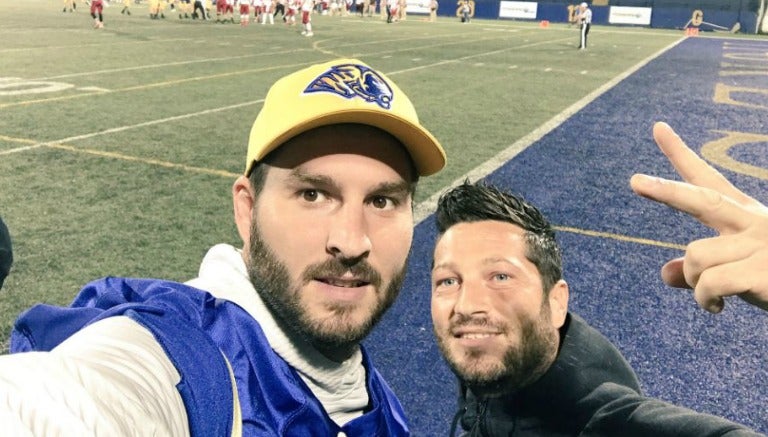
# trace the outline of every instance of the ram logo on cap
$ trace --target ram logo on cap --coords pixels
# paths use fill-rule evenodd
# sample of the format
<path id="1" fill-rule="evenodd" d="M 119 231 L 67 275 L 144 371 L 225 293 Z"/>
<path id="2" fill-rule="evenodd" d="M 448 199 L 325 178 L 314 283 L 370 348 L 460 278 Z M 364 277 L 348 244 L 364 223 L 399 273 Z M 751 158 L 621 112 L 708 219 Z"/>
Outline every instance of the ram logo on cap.
<path id="1" fill-rule="evenodd" d="M 358 98 L 374 103 L 385 109 L 390 109 L 393 96 L 393 91 L 387 83 L 378 73 L 366 66 L 355 64 L 342 64 L 333 66 L 313 80 L 304 91 L 305 93 L 326 92 L 334 93 L 349 99 Z"/>

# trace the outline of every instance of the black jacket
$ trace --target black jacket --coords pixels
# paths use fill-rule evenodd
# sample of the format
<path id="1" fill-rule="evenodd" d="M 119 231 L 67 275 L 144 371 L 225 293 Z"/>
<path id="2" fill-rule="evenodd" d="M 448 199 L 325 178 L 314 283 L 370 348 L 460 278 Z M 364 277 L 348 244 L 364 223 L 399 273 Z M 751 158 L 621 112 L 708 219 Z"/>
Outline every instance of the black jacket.
<path id="1" fill-rule="evenodd" d="M 2 288 L 3 283 L 10 270 L 13 259 L 11 239 L 7 228 L 0 217 L 0 288 Z"/>
<path id="2" fill-rule="evenodd" d="M 703 414 L 643 396 L 636 375 L 619 351 L 601 334 L 579 317 L 569 313 L 561 332 L 562 343 L 557 358 L 550 368 L 539 380 L 515 393 L 493 398 L 478 399 L 469 391 L 462 388 L 457 418 L 467 436 L 568 436 L 592 437 L 603 436 L 651 436 L 656 437 L 755 436 L 759 434 L 721 418 Z"/>

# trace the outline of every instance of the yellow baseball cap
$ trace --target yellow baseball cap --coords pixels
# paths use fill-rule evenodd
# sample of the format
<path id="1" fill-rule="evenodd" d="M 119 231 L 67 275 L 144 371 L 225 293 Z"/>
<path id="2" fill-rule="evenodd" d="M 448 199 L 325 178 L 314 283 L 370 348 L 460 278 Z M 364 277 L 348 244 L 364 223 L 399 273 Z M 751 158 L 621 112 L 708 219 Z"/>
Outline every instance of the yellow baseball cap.
<path id="1" fill-rule="evenodd" d="M 410 154 L 419 175 L 426 176 L 436 173 L 444 167 L 446 160 L 445 152 L 436 138 L 420 124 L 414 107 L 406 95 L 388 78 L 357 59 L 340 59 L 329 62 L 311 66 L 282 78 L 271 87 L 250 132 L 245 175 L 250 174 L 254 162 L 262 160 L 268 154 L 296 135 L 321 126 L 344 123 L 355 123 L 373 126 L 388 132 L 400 141 Z"/>

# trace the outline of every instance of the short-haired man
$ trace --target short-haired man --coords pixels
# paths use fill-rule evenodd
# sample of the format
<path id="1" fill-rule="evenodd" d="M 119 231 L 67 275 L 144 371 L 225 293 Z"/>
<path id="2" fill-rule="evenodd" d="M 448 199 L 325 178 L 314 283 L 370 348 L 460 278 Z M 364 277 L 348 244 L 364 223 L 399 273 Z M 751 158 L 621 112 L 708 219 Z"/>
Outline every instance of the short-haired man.
<path id="1" fill-rule="evenodd" d="M 374 367 L 360 343 L 399 294 L 413 233 L 412 197 L 419 177 L 432 174 L 444 167 L 445 155 L 439 143 L 420 123 L 411 102 L 391 80 L 358 60 L 348 59 L 318 64 L 284 77 L 272 86 L 251 131 L 244 174 L 232 186 L 235 222 L 243 243 L 242 251 L 227 245 L 214 246 L 203 259 L 198 277 L 187 285 L 163 281 L 109 278 L 88 285 L 69 308 L 35 306 L 17 321 L 12 338 L 12 351 L 42 351 L 0 357 L 0 419 L 9 435 L 57 430 L 66 435 L 167 435 L 404 436 L 409 434 L 402 406 Z"/>
<path id="2" fill-rule="evenodd" d="M 579 6 L 579 13 L 577 17 L 577 20 L 580 26 L 580 42 L 578 48 L 580 50 L 585 50 L 587 47 L 587 36 L 589 32 L 591 27 L 592 17 L 592 12 L 587 3 L 583 1 Z"/>
<path id="3" fill-rule="evenodd" d="M 568 312 L 568 285 L 562 278 L 561 258 L 553 229 L 538 209 L 521 198 L 489 186 L 465 183 L 444 194 L 439 201 L 436 215 L 439 235 L 434 252 L 432 276 L 432 314 L 434 329 L 441 352 L 460 382 L 460 407 L 451 429 L 451 437 L 458 425 L 470 436 L 721 436 L 753 436 L 757 434 L 741 426 L 713 416 L 701 414 L 642 396 L 636 376 L 621 354 L 607 339 L 577 316 Z"/>

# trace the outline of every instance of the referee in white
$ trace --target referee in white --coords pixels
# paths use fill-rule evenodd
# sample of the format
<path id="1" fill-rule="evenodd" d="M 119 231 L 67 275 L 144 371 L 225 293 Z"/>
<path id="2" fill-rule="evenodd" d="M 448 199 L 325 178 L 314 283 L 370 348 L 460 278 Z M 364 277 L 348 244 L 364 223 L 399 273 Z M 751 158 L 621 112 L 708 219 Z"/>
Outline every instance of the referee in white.
<path id="1" fill-rule="evenodd" d="M 587 46 L 587 36 L 589 32 L 591 26 L 592 16 L 592 12 L 589 8 L 587 2 L 582 2 L 579 7 L 580 8 L 580 12 L 578 16 L 578 20 L 580 24 L 580 43 L 578 47 L 579 50 L 585 50 Z"/>

